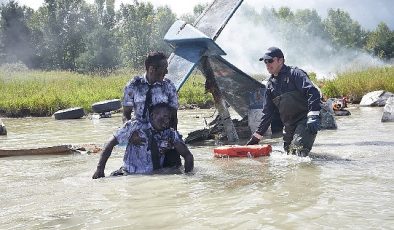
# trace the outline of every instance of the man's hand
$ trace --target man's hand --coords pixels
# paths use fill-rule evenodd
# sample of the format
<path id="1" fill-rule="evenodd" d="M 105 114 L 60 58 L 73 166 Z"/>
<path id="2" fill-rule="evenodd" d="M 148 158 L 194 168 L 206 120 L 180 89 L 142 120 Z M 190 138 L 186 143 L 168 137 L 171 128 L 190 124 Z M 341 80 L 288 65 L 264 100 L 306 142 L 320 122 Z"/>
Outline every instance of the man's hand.
<path id="1" fill-rule="evenodd" d="M 97 169 L 93 176 L 92 175 L 92 179 L 96 179 L 100 178 L 105 177 L 104 170 L 103 170 L 99 168 L 97 168 Z"/>
<path id="2" fill-rule="evenodd" d="M 307 119 L 307 129 L 313 134 L 317 134 L 318 131 L 321 130 L 321 123 L 320 116 L 316 115 L 309 115 Z"/>
<path id="3" fill-rule="evenodd" d="M 136 132 L 133 132 L 132 137 L 131 135 L 130 142 L 134 145 L 139 146 L 146 142 L 146 140 L 145 139 L 140 137 L 138 133 L 138 131 L 134 131 Z"/>
<path id="4" fill-rule="evenodd" d="M 256 136 L 261 136 L 259 135 L 255 133 L 254 133 L 250 139 L 246 144 L 247 145 L 255 145 L 259 143 L 260 140 L 261 139 Z"/>

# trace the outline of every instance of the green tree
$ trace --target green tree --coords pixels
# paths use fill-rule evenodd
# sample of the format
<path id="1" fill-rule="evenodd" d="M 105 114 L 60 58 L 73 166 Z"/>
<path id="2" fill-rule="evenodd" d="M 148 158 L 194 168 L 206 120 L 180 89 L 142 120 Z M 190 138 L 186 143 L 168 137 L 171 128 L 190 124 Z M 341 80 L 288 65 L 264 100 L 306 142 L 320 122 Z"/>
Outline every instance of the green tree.
<path id="1" fill-rule="evenodd" d="M 132 5 L 126 4 L 128 5 L 121 4 L 119 13 L 118 14 L 118 35 L 120 43 L 120 56 L 124 66 L 130 66 L 134 68 L 139 68 L 143 67 L 146 54 L 151 50 L 152 39 L 154 18 L 155 13 L 152 3 L 141 3 L 135 0 Z"/>
<path id="2" fill-rule="evenodd" d="M 272 9 L 275 16 L 279 19 L 287 21 L 292 21 L 294 18 L 294 14 L 291 10 L 290 8 L 286 7 L 282 7 L 277 11 L 274 9 Z"/>
<path id="3" fill-rule="evenodd" d="M 375 30 L 368 34 L 367 41 L 365 47 L 365 49 L 369 51 L 375 55 L 381 58 L 389 59 L 394 58 L 394 31 L 390 30 L 386 23 L 382 22 L 377 26 Z"/>
<path id="4" fill-rule="evenodd" d="M 298 27 L 302 27 L 305 32 L 312 36 L 325 37 L 328 35 L 324 32 L 324 26 L 321 18 L 318 14 L 316 10 L 304 9 L 302 10 L 297 10 L 295 14 L 294 15 L 294 19 L 293 23 Z"/>
<path id="5" fill-rule="evenodd" d="M 160 7 L 158 8 L 154 18 L 154 22 L 152 26 L 153 28 L 152 40 L 151 49 L 154 50 L 159 50 L 163 52 L 168 53 L 172 52 L 171 48 L 163 39 L 168 30 L 175 21 L 176 17 L 169 7 L 165 6 L 166 7 Z"/>
<path id="6" fill-rule="evenodd" d="M 20 7 L 17 2 L 12 0 L 6 4 L 1 6 L 1 22 L 0 26 L 1 52 L 2 52 L 1 57 L 2 57 L 1 62 L 6 63 L 11 63 L 21 61 L 25 64 L 30 67 L 34 66 L 34 51 L 33 46 L 31 40 L 31 32 L 27 25 L 28 21 L 34 11 L 30 8 L 26 7 Z"/>
<path id="7" fill-rule="evenodd" d="M 83 7 L 87 4 L 82 0 L 45 0 L 44 6 L 39 8 L 35 27 L 35 34 L 43 39 L 38 45 L 40 48 L 39 53 L 43 62 L 42 67 L 50 69 L 59 69 L 76 70 L 76 60 L 80 54 L 85 50 L 85 44 L 83 43 L 84 27 Z"/>
<path id="8" fill-rule="evenodd" d="M 193 9 L 193 13 L 188 13 L 183 15 L 182 14 L 180 18 L 184 21 L 192 25 L 193 25 L 196 20 L 204 11 L 209 5 L 208 3 L 204 4 L 197 4 Z"/>
<path id="9" fill-rule="evenodd" d="M 352 48 L 362 48 L 363 46 L 366 34 L 362 29 L 358 22 L 351 19 L 350 15 L 346 12 L 340 9 L 335 10 L 333 9 L 329 9 L 327 17 L 323 22 L 325 30 L 328 34 L 335 45 L 343 47 Z"/>
<path id="10" fill-rule="evenodd" d="M 116 28 L 115 27 L 116 23 L 115 19 L 114 2 L 113 0 L 95 0 L 95 6 L 87 8 L 84 13 L 85 23 L 84 31 L 85 35 L 83 40 L 85 45 L 85 51 L 78 56 L 76 66 L 79 71 L 88 71 L 90 72 L 95 71 L 106 72 L 117 67 L 119 63 L 119 52 L 117 46 L 117 39 L 115 35 Z"/>

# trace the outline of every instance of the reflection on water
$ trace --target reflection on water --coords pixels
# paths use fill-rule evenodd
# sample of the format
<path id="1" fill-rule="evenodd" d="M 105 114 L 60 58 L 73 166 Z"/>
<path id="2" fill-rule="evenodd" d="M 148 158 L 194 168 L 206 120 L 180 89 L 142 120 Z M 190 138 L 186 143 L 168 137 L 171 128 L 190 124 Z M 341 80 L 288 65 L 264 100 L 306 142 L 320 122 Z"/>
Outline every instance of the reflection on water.
<path id="1" fill-rule="evenodd" d="M 391 229 L 394 223 L 394 207 L 393 194 L 394 190 L 393 167 L 394 162 L 393 145 L 394 123 L 380 123 L 382 108 L 353 108 L 351 117 L 337 117 L 338 129 L 319 132 L 313 151 L 312 159 L 283 155 L 281 139 L 264 140 L 274 145 L 272 156 L 253 159 L 213 159 L 214 141 L 189 146 L 195 157 L 195 170 L 193 175 L 156 175 L 150 176 L 136 175 L 116 178 L 90 179 L 98 161 L 98 155 L 38 156 L 0 158 L 0 229 L 40 229 L 44 228 L 75 229 L 224 229 L 339 229 Z M 7 137 L 0 137 L 0 148 L 34 147 L 61 144 L 104 143 L 116 128 L 120 126 L 121 119 L 119 115 L 109 119 L 92 120 L 56 121 L 51 118 L 2 119 L 10 132 Z M 203 117 L 211 115 L 213 110 L 180 111 L 180 131 L 185 137 L 190 131 L 206 126 Z M 106 170 L 107 175 L 121 165 L 123 147 L 116 149 L 108 162 Z"/>

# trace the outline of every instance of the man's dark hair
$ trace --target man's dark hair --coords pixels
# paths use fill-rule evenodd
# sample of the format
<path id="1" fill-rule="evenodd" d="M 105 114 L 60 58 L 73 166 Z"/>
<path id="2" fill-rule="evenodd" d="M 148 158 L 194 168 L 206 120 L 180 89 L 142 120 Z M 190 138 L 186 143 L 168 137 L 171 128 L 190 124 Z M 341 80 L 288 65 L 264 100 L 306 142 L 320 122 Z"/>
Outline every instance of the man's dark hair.
<path id="1" fill-rule="evenodd" d="M 145 60 L 145 67 L 147 71 L 148 69 L 148 67 L 151 66 L 159 66 L 161 61 L 167 59 L 167 57 L 163 52 L 155 51 L 148 53 L 148 54 Z"/>

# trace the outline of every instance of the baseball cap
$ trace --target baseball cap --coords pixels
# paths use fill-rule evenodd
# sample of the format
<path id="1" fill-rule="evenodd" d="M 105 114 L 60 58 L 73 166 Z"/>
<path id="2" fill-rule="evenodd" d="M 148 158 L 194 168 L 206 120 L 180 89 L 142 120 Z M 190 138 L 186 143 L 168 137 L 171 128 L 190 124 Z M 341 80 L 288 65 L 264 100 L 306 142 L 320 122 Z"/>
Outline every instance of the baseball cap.
<path id="1" fill-rule="evenodd" d="M 270 47 L 264 55 L 263 57 L 259 58 L 259 61 L 261 61 L 274 58 L 274 57 L 283 58 L 284 58 L 283 52 L 277 47 Z"/>

